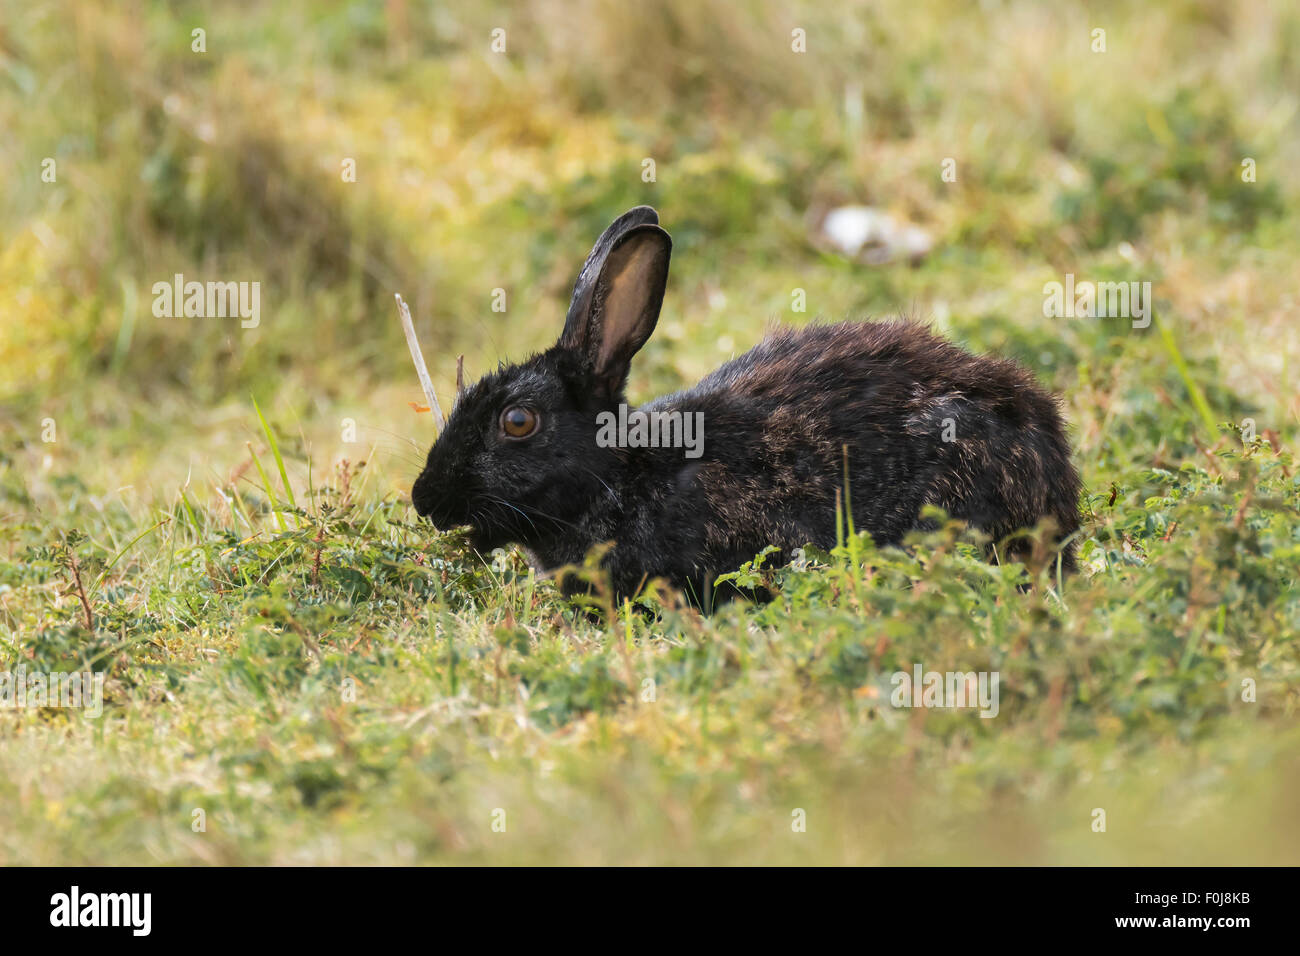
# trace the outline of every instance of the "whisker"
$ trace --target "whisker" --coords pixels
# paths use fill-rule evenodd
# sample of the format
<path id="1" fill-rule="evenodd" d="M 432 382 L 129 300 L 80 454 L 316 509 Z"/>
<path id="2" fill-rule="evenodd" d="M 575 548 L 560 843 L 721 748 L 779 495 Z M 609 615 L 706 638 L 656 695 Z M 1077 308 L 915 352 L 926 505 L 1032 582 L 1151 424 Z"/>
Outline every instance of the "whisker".
<path id="1" fill-rule="evenodd" d="M 408 436 L 397 433 L 377 426 L 370 425 L 366 426 L 367 430 L 379 433 L 406 444 L 410 445 L 418 450 L 423 447 L 420 442 Z"/>
<path id="2" fill-rule="evenodd" d="M 536 525 L 528 515 L 524 511 L 505 500 L 493 496 L 490 500 L 495 504 L 509 508 L 519 514 L 527 521 L 534 531 L 538 531 Z"/>
<path id="3" fill-rule="evenodd" d="M 589 468 L 582 466 L 584 470 L 596 478 L 609 493 L 611 497 L 617 500 L 617 496 L 613 489 L 605 482 L 601 476 Z"/>
<path id="4" fill-rule="evenodd" d="M 534 506 L 526 505 L 521 506 L 534 514 L 538 517 L 557 524 L 566 526 L 575 530 L 581 530 L 578 525 L 553 515 L 547 513 Z M 502 501 L 505 505 L 510 503 Z M 514 504 L 509 507 L 515 508 Z"/>

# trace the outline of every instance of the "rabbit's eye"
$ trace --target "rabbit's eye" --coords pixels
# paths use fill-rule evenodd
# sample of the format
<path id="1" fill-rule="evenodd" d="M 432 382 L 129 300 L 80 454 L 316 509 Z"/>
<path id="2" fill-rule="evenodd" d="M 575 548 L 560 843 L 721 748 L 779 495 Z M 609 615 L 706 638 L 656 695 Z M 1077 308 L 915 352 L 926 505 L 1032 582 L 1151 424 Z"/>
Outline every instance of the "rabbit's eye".
<path id="1" fill-rule="evenodd" d="M 540 423 L 540 418 L 533 410 L 520 406 L 513 406 L 505 410 L 501 416 L 501 426 L 505 435 L 514 438 L 526 438 L 533 434 L 537 429 Z"/>

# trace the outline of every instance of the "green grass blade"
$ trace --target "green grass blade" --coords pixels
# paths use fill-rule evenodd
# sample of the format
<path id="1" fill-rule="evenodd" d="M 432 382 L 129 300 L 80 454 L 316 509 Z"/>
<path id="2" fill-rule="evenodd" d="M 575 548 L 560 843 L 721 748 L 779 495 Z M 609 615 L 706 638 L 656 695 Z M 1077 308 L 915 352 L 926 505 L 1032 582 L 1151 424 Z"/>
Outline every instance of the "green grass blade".
<path id="1" fill-rule="evenodd" d="M 248 448 L 271 505 L 277 525 L 282 532 L 288 530 L 287 526 L 280 508 L 278 499 L 274 492 L 267 474 L 260 460 L 260 457 L 249 443 Z"/>
<path id="2" fill-rule="evenodd" d="M 254 397 L 252 401 L 260 423 L 267 440 L 277 466 L 278 471 L 281 478 L 285 496 L 292 508 L 297 508 L 295 497 L 287 475 L 287 471 L 274 434 Z"/>
<path id="3" fill-rule="evenodd" d="M 1169 327 L 1162 321 L 1156 319 L 1155 324 L 1159 330 L 1162 343 L 1172 359 L 1193 404 L 1207 430 L 1212 440 L 1217 427 L 1216 419 L 1202 391 L 1195 381 Z"/>

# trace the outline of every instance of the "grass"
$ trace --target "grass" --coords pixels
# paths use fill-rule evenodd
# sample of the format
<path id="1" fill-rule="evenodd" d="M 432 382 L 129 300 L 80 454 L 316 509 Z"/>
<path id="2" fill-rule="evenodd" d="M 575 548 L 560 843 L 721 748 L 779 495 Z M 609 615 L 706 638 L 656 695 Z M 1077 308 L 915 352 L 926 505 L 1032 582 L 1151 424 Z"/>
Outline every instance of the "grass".
<path id="1" fill-rule="evenodd" d="M 203 5 L 0 3 L 0 168 L 9 183 L 0 208 L 0 670 L 105 672 L 105 713 L 0 708 L 0 863 L 1292 863 L 1297 860 L 1300 487 L 1293 455 L 1300 405 L 1288 376 L 1300 357 L 1291 266 L 1300 250 L 1296 226 L 1300 15 L 1289 4 L 1039 5 L 687 3 L 432 7 L 308 2 L 226 12 Z M 674 270 L 661 324 L 631 375 L 635 400 L 687 384 L 760 338 L 767 323 L 910 312 L 972 349 L 1016 357 L 1061 395 L 1085 484 L 1079 575 L 1061 581 L 1050 566 L 988 566 L 970 534 L 952 526 L 884 551 L 849 531 L 835 550 L 780 569 L 757 557 L 736 576 L 776 593 L 769 605 L 730 604 L 704 617 L 663 591 L 593 619 L 511 553 L 481 556 L 416 522 L 408 492 L 432 433 L 392 305 L 394 291 L 409 298 L 435 384 L 448 394 L 462 352 L 468 376 L 554 340 L 574 273 L 599 229 L 635 202 L 654 203 L 674 238 Z M 921 264 L 865 267 L 818 250 L 808 221 L 841 202 L 868 202 L 929 230 L 936 248 Z M 1096 281 L 1152 281 L 1158 314 L 1148 330 L 1118 319 L 1044 319 L 1042 285 L 1068 273 Z M 262 321 L 154 318 L 149 288 L 179 271 L 191 278 L 262 282 Z M 999 714 L 892 707 L 892 675 L 920 663 L 928 671 L 998 671 Z M 495 26 L 509 31 L 505 57 L 487 50 Z M 792 27 L 807 29 L 808 54 L 790 53 Z M 1088 49 L 1095 26 L 1107 29 L 1107 53 Z M 195 26 L 207 29 L 207 54 L 190 51 Z M 957 159 L 957 183 L 940 180 L 943 158 Z M 43 158 L 57 161 L 57 181 L 40 182 Z"/>

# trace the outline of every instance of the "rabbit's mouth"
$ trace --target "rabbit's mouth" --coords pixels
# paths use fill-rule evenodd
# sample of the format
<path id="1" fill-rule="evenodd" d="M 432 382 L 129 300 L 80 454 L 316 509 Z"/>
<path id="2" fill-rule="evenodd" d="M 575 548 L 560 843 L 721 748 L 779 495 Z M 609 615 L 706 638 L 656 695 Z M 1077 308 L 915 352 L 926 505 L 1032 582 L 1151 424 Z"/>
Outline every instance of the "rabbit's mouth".
<path id="1" fill-rule="evenodd" d="M 474 507 L 475 502 L 467 496 L 448 494 L 440 494 L 432 489 L 428 483 L 417 481 L 412 490 L 412 503 L 419 516 L 430 521 L 437 530 L 444 532 L 459 530 L 467 533 L 467 540 L 471 547 L 481 552 L 486 552 L 502 544 L 502 532 L 487 518 L 484 509 Z"/>
<path id="2" fill-rule="evenodd" d="M 488 553 L 494 548 L 504 546 L 507 542 L 503 540 L 497 535 L 492 534 L 489 530 L 483 529 L 476 525 L 471 524 L 467 526 L 468 532 L 468 542 L 473 549 L 481 553 Z"/>
<path id="3" fill-rule="evenodd" d="M 499 509 L 486 499 L 478 499 L 471 503 L 467 518 L 452 524 L 465 532 L 467 536 L 466 540 L 472 549 L 482 554 L 488 554 L 496 549 L 524 541 L 529 536 L 511 521 L 508 514 L 499 514 Z"/>
<path id="4" fill-rule="evenodd" d="M 426 472 L 417 479 L 412 488 L 411 500 L 417 514 L 442 532 L 461 530 L 467 533 L 467 540 L 471 547 L 483 554 L 515 542 L 525 542 L 537 532 L 541 518 L 535 517 L 527 505 L 513 502 L 469 482 L 444 482 Z"/>

